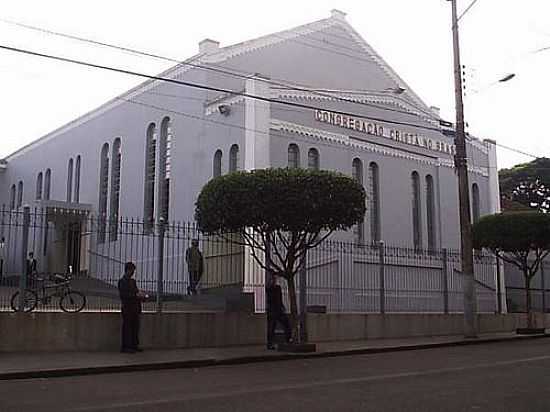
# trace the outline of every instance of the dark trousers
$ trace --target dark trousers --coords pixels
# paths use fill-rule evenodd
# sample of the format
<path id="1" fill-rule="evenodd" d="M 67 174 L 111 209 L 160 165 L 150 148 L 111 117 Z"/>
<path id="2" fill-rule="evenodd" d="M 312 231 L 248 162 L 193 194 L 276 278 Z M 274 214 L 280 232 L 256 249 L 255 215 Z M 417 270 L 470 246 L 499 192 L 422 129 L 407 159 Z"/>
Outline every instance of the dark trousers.
<path id="1" fill-rule="evenodd" d="M 122 312 L 121 349 L 134 349 L 138 348 L 139 344 L 140 314 L 140 313 L 134 310 L 126 310 L 125 311 L 123 307 Z"/>
<path id="2" fill-rule="evenodd" d="M 191 271 L 189 273 L 189 285 L 187 289 L 187 291 L 189 295 L 197 293 L 196 288 L 196 287 L 200 281 L 200 277 L 199 272 Z"/>
<path id="3" fill-rule="evenodd" d="M 282 325 L 284 329 L 285 337 L 286 341 L 289 342 L 291 338 L 291 330 L 290 326 L 289 319 L 286 313 L 282 312 L 276 313 L 268 313 L 267 318 L 267 342 L 269 346 L 273 343 L 273 339 L 276 327 L 278 322 Z"/>

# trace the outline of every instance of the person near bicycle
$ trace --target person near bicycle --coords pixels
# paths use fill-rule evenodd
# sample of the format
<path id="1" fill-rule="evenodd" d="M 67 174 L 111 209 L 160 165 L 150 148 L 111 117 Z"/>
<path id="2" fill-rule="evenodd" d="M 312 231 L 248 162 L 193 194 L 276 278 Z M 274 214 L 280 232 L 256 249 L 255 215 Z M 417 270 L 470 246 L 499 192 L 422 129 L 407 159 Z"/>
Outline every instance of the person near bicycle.
<path id="1" fill-rule="evenodd" d="M 131 353 L 140 352 L 143 350 L 139 346 L 140 317 L 142 309 L 141 303 L 147 296 L 137 288 L 136 282 L 133 278 L 136 267 L 132 261 L 125 264 L 125 270 L 124 274 L 118 283 L 118 288 L 122 307 L 121 311 L 122 317 L 121 344 L 121 353 Z"/>
<path id="2" fill-rule="evenodd" d="M 26 262 L 26 279 L 27 287 L 32 288 L 36 286 L 37 264 L 37 262 L 32 251 L 28 253 L 28 258 Z"/>

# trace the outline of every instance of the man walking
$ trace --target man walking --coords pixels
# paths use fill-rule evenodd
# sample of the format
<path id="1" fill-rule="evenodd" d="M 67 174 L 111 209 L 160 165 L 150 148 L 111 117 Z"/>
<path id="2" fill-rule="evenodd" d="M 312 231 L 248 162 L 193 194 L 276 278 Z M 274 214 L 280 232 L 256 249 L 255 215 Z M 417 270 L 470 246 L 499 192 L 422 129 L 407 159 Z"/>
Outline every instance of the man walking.
<path id="1" fill-rule="evenodd" d="M 138 290 L 136 282 L 133 278 L 136 267 L 132 261 L 125 264 L 125 272 L 118 283 L 118 287 L 122 308 L 121 352 L 124 353 L 133 353 L 143 351 L 139 347 L 140 316 L 142 309 L 141 303 L 147 296 Z"/>
<path id="2" fill-rule="evenodd" d="M 198 239 L 193 239 L 191 246 L 186 251 L 185 259 L 188 267 L 189 279 L 189 285 L 187 288 L 187 292 L 189 295 L 193 294 L 197 294 L 196 288 L 202 276 L 203 270 L 203 257 L 198 247 L 199 245 Z"/>
<path id="3" fill-rule="evenodd" d="M 283 326 L 285 334 L 285 339 L 288 344 L 291 340 L 291 330 L 288 317 L 285 308 L 283 304 L 281 287 L 277 283 L 277 279 L 275 275 L 272 275 L 267 281 L 266 293 L 267 303 L 267 321 L 268 325 L 267 336 L 267 349 L 274 350 L 273 340 L 275 329 L 278 321 Z"/>

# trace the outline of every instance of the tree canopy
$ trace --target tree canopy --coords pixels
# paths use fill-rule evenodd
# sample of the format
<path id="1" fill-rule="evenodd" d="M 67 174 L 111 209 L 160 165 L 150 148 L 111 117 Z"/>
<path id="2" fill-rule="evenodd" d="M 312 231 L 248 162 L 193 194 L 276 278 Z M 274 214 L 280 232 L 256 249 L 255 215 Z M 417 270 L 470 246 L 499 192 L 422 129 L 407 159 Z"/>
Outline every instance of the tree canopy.
<path id="1" fill-rule="evenodd" d="M 503 169 L 499 171 L 499 180 L 502 204 L 502 208 L 506 211 L 531 209 L 546 213 L 550 211 L 550 158 L 539 158 L 531 162 L 517 165 L 509 169 Z"/>
<path id="2" fill-rule="evenodd" d="M 247 172 L 243 171 L 229 174 L 211 180 L 202 190 L 197 200 L 195 217 L 201 231 L 207 234 L 216 234 L 241 231 L 248 227 L 260 232 L 271 232 L 276 231 L 318 234 L 322 231 L 347 230 L 362 219 L 365 213 L 365 193 L 363 187 L 353 179 L 342 174 L 328 171 L 316 171 L 301 169 L 263 169 Z"/>

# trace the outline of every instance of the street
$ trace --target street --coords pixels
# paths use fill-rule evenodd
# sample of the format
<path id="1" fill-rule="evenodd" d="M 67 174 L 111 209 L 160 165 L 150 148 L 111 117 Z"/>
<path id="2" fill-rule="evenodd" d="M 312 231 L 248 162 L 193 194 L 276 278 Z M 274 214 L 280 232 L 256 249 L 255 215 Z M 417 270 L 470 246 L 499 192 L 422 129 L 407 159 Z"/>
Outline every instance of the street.
<path id="1" fill-rule="evenodd" d="M 52 411 L 202 411 L 368 411 L 548 411 L 550 404 L 550 383 L 547 375 L 550 365 L 550 342 L 546 339 L 388 353 L 383 354 L 263 363 L 197 369 L 177 370 L 0 382 L 0 408 L 1 412 Z"/>

